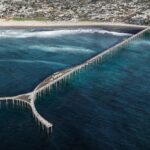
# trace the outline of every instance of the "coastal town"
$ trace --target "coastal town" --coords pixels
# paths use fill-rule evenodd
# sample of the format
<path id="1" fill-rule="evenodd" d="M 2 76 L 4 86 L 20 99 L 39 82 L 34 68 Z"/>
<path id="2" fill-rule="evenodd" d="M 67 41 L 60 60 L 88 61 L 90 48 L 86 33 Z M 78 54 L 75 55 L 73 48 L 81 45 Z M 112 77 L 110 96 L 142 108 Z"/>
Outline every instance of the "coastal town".
<path id="1" fill-rule="evenodd" d="M 150 25 L 150 1 L 148 0 L 118 0 L 120 1 L 112 0 L 58 0 L 11 0 L 13 1 L 7 0 L 1 0 L 0 3 L 0 18 L 3 19 L 15 19 L 13 20 L 29 19 L 55 21 L 90 21 L 111 22 L 120 22 L 132 24 L 143 25 Z"/>

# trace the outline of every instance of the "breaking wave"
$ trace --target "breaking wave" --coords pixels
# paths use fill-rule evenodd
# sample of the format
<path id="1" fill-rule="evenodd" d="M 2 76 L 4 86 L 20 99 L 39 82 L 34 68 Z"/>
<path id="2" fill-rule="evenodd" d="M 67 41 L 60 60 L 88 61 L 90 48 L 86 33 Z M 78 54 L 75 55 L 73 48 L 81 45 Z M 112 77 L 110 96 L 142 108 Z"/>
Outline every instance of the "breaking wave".
<path id="1" fill-rule="evenodd" d="M 38 45 L 34 45 L 29 47 L 31 49 L 35 49 L 36 50 L 48 52 L 55 53 L 63 52 L 72 53 L 93 53 L 94 51 L 93 50 L 82 47 L 70 46 L 58 45 L 60 46 L 54 47 L 50 46 Z"/>
<path id="2" fill-rule="evenodd" d="M 127 33 L 111 31 L 98 29 L 67 29 L 59 30 L 43 31 L 37 31 L 29 30 L 17 29 L 19 30 L 13 29 L 15 30 L 0 30 L 0 38 L 22 38 L 37 37 L 42 38 L 53 37 L 67 35 L 75 34 L 88 33 L 93 33 L 106 34 L 110 34 L 116 36 L 131 36 L 131 34 Z"/>
<path id="3" fill-rule="evenodd" d="M 0 61 L 1 62 L 6 62 L 11 63 L 9 62 L 14 63 L 29 63 L 30 64 L 35 63 L 46 64 L 50 65 L 48 64 L 54 65 L 63 66 L 67 66 L 65 64 L 57 62 L 52 61 L 38 60 L 28 60 L 14 59 L 9 59 L 5 60 L 7 59 L 3 59 L 1 60 Z"/>

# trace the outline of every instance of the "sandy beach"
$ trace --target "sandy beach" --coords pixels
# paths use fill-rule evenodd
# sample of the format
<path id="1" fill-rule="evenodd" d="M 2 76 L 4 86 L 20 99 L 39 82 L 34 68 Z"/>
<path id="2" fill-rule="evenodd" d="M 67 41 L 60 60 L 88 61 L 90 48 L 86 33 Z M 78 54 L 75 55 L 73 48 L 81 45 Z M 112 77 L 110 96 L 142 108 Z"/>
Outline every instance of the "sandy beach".
<path id="1" fill-rule="evenodd" d="M 112 27 L 110 26 L 117 27 L 122 27 L 135 28 L 139 28 L 143 29 L 147 27 L 148 26 L 139 25 L 129 24 L 113 22 L 97 22 L 83 21 L 79 22 L 69 21 L 63 21 L 57 22 L 53 21 L 55 22 L 47 21 L 18 21 L 10 20 L 0 19 L 0 27 L 60 27 L 65 26 L 63 27 L 79 26 L 103 26 L 101 27 L 105 26 Z"/>

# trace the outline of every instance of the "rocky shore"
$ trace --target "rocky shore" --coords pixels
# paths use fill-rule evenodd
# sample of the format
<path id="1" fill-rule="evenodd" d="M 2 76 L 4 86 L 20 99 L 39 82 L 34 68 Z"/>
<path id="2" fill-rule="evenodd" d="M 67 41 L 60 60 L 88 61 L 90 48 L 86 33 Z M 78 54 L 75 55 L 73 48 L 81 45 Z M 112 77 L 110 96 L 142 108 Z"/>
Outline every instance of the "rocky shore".
<path id="1" fill-rule="evenodd" d="M 148 0 L 118 0 L 120 1 L 114 0 L 10 0 L 1 0 L 0 3 L 0 18 L 5 19 L 17 19 L 21 18 L 34 19 L 46 19 L 50 21 L 91 21 L 112 22 L 119 22 L 135 24 L 144 25 L 150 25 L 150 1 Z"/>

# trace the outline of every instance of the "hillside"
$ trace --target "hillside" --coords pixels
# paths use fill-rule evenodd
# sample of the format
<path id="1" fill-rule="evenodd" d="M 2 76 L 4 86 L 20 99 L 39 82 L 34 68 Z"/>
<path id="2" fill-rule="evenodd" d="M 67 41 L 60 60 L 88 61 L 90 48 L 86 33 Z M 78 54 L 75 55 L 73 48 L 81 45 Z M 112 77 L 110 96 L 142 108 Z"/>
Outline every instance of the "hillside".
<path id="1" fill-rule="evenodd" d="M 66 21 L 70 20 L 75 21 L 98 21 L 121 22 L 146 25 L 150 24 L 150 1 L 148 0 L 118 0 L 120 1 L 114 0 L 10 0 L 1 0 L 0 3 L 0 16 L 1 18 L 12 19 L 17 19 L 24 18 L 28 19 L 32 18 L 40 20 L 45 19 L 53 21 Z"/>

